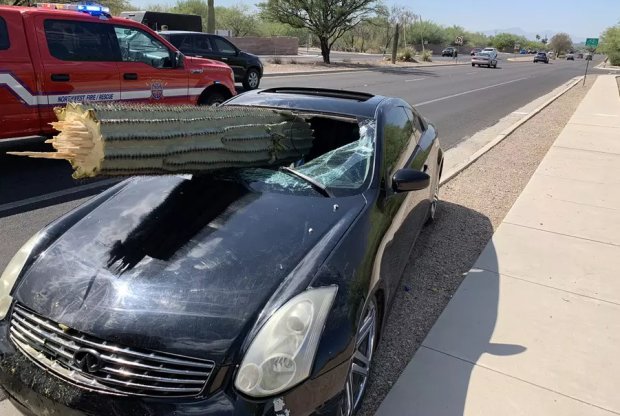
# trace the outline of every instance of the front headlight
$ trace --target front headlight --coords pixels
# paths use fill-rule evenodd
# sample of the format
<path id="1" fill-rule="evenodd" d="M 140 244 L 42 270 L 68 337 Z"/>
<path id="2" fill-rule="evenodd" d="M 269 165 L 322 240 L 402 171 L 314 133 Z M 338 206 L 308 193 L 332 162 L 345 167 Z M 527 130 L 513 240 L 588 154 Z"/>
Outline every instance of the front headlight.
<path id="1" fill-rule="evenodd" d="M 254 397 L 263 397 L 276 394 L 294 386 L 309 376 L 325 321 L 337 291 L 337 286 L 330 286 L 305 291 L 289 301 L 274 313 L 260 330 L 248 348 L 235 379 L 235 386 L 239 391 Z"/>
<path id="2" fill-rule="evenodd" d="M 12 301 L 11 292 L 16 281 L 21 271 L 29 257 L 33 248 L 41 238 L 42 233 L 38 232 L 27 241 L 12 258 L 0 277 L 0 320 L 4 319 L 10 307 Z"/>

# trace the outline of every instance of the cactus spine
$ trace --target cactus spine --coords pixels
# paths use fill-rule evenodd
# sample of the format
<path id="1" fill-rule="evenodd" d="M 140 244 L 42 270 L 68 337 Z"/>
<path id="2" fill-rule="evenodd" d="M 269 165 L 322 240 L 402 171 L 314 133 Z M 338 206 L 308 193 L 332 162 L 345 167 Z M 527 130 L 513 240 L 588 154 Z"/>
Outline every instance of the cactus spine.
<path id="1" fill-rule="evenodd" d="M 193 173 L 217 169 L 274 164 L 296 159 L 308 153 L 312 145 L 313 133 L 308 123 L 290 112 L 252 107 L 224 107 L 158 106 L 103 104 L 70 104 L 63 108 L 54 108 L 59 121 L 51 124 L 61 133 L 47 141 L 55 148 L 57 152 L 8 152 L 15 155 L 68 160 L 74 168 L 73 177 L 77 179 L 102 175 L 119 175 Z"/>

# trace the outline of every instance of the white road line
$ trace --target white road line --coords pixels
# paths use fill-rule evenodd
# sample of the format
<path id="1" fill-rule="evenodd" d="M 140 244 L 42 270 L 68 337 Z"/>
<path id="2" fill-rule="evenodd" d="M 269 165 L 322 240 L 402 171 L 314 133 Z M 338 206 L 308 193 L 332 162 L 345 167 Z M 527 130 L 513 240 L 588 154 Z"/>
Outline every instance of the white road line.
<path id="1" fill-rule="evenodd" d="M 47 201 L 53 199 L 101 187 L 112 185 L 120 181 L 117 179 L 108 179 L 105 180 L 78 186 L 63 190 L 21 200 L 0 205 L 0 213 L 30 205 Z"/>
<path id="2" fill-rule="evenodd" d="M 531 77 L 523 77 L 509 81 L 491 85 L 479 88 L 466 91 L 459 93 L 446 96 L 431 100 L 426 101 L 419 103 L 413 105 L 417 107 L 437 102 L 464 95 L 469 94 L 475 92 L 481 91 L 500 86 L 524 80 Z"/>
<path id="3" fill-rule="evenodd" d="M 529 114 L 529 112 L 515 111 L 511 113 L 514 114 L 521 115 L 525 115 Z"/>
<path id="4" fill-rule="evenodd" d="M 597 113 L 592 114 L 595 116 L 610 117 L 618 117 L 618 115 L 614 114 Z"/>
<path id="5" fill-rule="evenodd" d="M 410 79 L 404 81 L 406 82 L 411 82 L 423 80 L 426 78 L 417 78 L 415 79 Z"/>
<path id="6" fill-rule="evenodd" d="M 480 71 L 472 71 L 474 72 L 470 72 L 466 73 L 466 75 L 470 75 L 480 73 Z"/>

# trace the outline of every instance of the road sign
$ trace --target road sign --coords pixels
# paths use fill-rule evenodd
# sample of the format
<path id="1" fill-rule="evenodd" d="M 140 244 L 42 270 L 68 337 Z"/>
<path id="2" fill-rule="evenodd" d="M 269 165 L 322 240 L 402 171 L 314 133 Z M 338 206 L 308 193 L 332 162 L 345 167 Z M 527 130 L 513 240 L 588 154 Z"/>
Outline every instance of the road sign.
<path id="1" fill-rule="evenodd" d="M 518 43 L 517 42 L 514 46 L 514 50 L 520 50 L 521 45 Z"/>
<path id="2" fill-rule="evenodd" d="M 597 47 L 599 39 L 597 38 L 587 38 L 586 41 L 585 46 L 588 47 Z"/>
<path id="3" fill-rule="evenodd" d="M 464 40 L 463 36 L 457 36 L 455 42 L 455 44 L 460 45 L 464 44 L 463 43 L 463 39 Z"/>

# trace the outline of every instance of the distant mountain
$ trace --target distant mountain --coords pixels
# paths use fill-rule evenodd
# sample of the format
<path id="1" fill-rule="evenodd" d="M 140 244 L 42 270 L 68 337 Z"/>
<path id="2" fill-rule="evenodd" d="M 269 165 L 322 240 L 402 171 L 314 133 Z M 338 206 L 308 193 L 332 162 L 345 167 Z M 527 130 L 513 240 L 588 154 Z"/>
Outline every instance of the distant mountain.
<path id="1" fill-rule="evenodd" d="M 520 36 L 523 36 L 530 40 L 536 40 L 536 34 L 539 34 L 543 39 L 546 35 L 550 38 L 559 31 L 545 29 L 538 32 L 528 32 L 518 27 L 511 27 L 513 28 L 498 29 L 488 30 L 481 32 L 488 36 L 492 36 L 501 33 L 509 33 Z M 580 43 L 585 42 L 585 38 L 571 35 L 571 39 L 573 40 L 573 43 Z"/>

